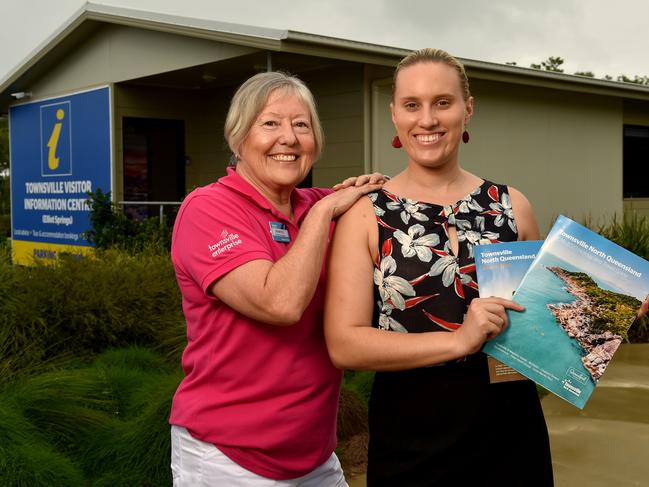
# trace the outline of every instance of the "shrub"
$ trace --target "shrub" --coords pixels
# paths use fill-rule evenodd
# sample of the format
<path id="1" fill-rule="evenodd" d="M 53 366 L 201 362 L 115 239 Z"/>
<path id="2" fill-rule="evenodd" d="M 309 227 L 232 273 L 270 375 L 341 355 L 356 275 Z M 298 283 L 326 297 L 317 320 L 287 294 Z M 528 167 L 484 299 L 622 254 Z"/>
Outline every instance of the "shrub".
<path id="1" fill-rule="evenodd" d="M 51 265 L 38 265 L 27 267 L 15 267 L 0 263 L 0 370 L 17 370 L 70 353 L 88 358 L 108 348 L 139 344 L 158 345 L 160 337 L 176 336 L 183 321 L 180 298 L 168 254 L 143 253 L 134 255 L 115 249 L 98 253 L 97 258 L 81 260 L 64 258 Z M 177 337 L 176 342 L 180 343 L 183 338 Z M 167 328 L 175 331 L 166 333 Z"/>
<path id="2" fill-rule="evenodd" d="M 11 262 L 11 247 L 10 242 L 6 236 L 0 234 L 0 267 L 7 267 Z"/>
<path id="3" fill-rule="evenodd" d="M 627 333 L 628 341 L 632 343 L 649 343 L 649 316 L 645 316 L 641 318 L 636 320 L 629 329 Z"/>
<path id="4" fill-rule="evenodd" d="M 98 249 L 118 248 L 133 253 L 138 253 L 144 251 L 156 253 L 160 252 L 164 253 L 168 251 L 171 243 L 172 227 L 166 221 L 162 222 L 157 218 L 147 218 L 143 220 L 131 219 L 111 200 L 110 192 L 105 193 L 99 188 L 92 192 L 88 193 L 90 208 L 90 220 L 92 229 L 82 235 Z"/>
<path id="5" fill-rule="evenodd" d="M 6 240 L 11 234 L 11 220 L 9 214 L 0 214 L 0 240 Z"/>
<path id="6" fill-rule="evenodd" d="M 344 387 L 356 393 L 362 400 L 366 408 L 369 401 L 375 373 L 370 371 L 355 371 L 350 370 L 345 371 L 344 380 Z"/>

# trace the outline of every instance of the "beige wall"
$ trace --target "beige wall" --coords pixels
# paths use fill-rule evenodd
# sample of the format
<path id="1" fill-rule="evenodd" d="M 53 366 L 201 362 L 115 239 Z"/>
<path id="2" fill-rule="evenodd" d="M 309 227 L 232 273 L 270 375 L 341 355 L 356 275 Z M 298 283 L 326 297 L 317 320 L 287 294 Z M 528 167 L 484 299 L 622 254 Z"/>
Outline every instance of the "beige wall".
<path id="1" fill-rule="evenodd" d="M 649 219 L 649 198 L 626 198 L 624 201 L 624 212 L 634 212 L 638 214 L 643 215 Z"/>
<path id="2" fill-rule="evenodd" d="M 230 87 L 205 91 L 165 89 L 130 85 L 117 85 L 115 92 L 115 176 L 116 196 L 118 200 L 122 198 L 123 171 L 122 148 L 123 135 L 122 128 L 122 117 L 135 117 L 182 120 L 185 122 L 185 153 L 189 163 L 186 167 L 186 193 L 197 187 L 208 184 L 225 175 L 230 152 L 223 136 L 223 126 L 229 102 L 235 87 Z"/>
<path id="3" fill-rule="evenodd" d="M 363 173 L 363 110 L 362 87 L 362 65 L 352 65 L 343 69 L 339 67 L 322 69 L 298 74 L 305 81 L 315 96 L 319 114 L 325 133 L 325 147 L 320 159 L 313 167 L 313 186 L 330 187 L 346 177 Z M 188 141 L 188 154 L 192 159 L 191 165 L 187 167 L 187 185 L 188 189 L 214 181 L 223 175 L 230 156 L 230 152 L 223 136 L 223 127 L 230 100 L 237 87 L 234 86 L 211 91 L 204 96 L 204 102 L 197 110 L 197 118 L 196 146 L 189 144 L 191 134 L 187 133 Z"/>
<path id="4" fill-rule="evenodd" d="M 229 87 L 210 91 L 204 95 L 204 102 L 199 108 L 199 116 L 195 134 L 195 144 L 188 148 L 188 154 L 193 158 L 186 171 L 186 186 L 188 192 L 196 187 L 211 183 L 225 175 L 227 166 L 231 155 L 223 134 L 225 119 L 231 97 L 237 87 Z"/>
<path id="5" fill-rule="evenodd" d="M 230 153 L 223 136 L 223 125 L 231 97 L 236 86 L 206 91 L 177 90 L 118 84 L 115 91 L 115 196 L 120 200 L 123 193 L 122 150 L 122 117 L 136 117 L 185 120 L 186 154 L 190 162 L 186 167 L 186 188 L 188 192 L 194 188 L 214 181 L 224 175 Z M 364 173 L 363 130 L 363 101 L 362 66 L 353 66 L 352 69 L 341 70 L 332 68 L 320 70 L 300 75 L 315 95 L 319 113 L 325 132 L 325 150 L 313 170 L 313 186 L 329 187 L 349 176 Z"/>
<path id="6" fill-rule="evenodd" d="M 299 75 L 307 84 L 315 96 L 320 118 L 325 132 L 325 149 L 320 159 L 313 168 L 313 186 L 330 187 L 347 177 L 362 174 L 364 169 L 363 124 L 363 66 L 359 64 L 346 65 L 304 73 Z"/>
<path id="7" fill-rule="evenodd" d="M 619 99 L 479 80 L 472 80 L 472 90 L 475 97 L 475 114 L 469 125 L 470 142 L 461 148 L 460 159 L 464 168 L 484 178 L 513 186 L 525 193 L 534 206 L 542 234 L 546 234 L 557 215 L 562 214 L 578 219 L 589 217 L 596 220 L 622 210 L 622 103 Z M 372 157 L 377 169 L 393 175 L 403 167 L 403 156 L 389 146 L 389 140 L 394 133 L 389 112 L 389 82 L 376 83 L 372 118 L 377 140 L 372 141 Z"/>
<path id="8" fill-rule="evenodd" d="M 405 168 L 407 163 L 407 156 L 405 151 L 393 148 L 391 142 L 396 133 L 394 126 L 391 120 L 389 105 L 392 99 L 391 92 L 391 77 L 372 82 L 370 86 L 371 94 L 371 154 L 370 158 L 372 170 L 391 176 L 395 176 Z"/>
<path id="9" fill-rule="evenodd" d="M 101 28 L 63 60 L 42 79 L 29 88 L 35 98 L 68 92 L 81 88 L 103 84 L 128 80 L 239 56 L 257 51 L 255 49 L 160 32 L 139 29 L 117 25 L 107 24 Z"/>
<path id="10" fill-rule="evenodd" d="M 588 216 L 596 220 L 622 211 L 622 103 L 619 99 L 539 88 L 531 88 L 492 82 L 481 81 L 473 83 L 473 90 L 476 97 L 476 114 L 470 125 L 473 135 L 469 145 L 463 148 L 462 159 L 466 168 L 484 177 L 508 183 L 525 193 L 534 206 L 542 233 L 547 233 L 556 215 L 563 214 L 578 220 Z"/>
<path id="11" fill-rule="evenodd" d="M 187 161 L 185 176 L 185 187 L 187 194 L 195 188 L 210 183 L 225 175 L 230 153 L 223 136 L 223 126 L 228 106 L 234 87 L 209 90 L 187 90 L 142 86 L 126 84 L 118 84 L 115 89 L 115 128 L 114 132 L 115 150 L 115 195 L 117 200 L 121 200 L 123 193 L 123 131 L 122 122 L 124 117 L 183 120 L 185 128 L 185 153 Z"/>

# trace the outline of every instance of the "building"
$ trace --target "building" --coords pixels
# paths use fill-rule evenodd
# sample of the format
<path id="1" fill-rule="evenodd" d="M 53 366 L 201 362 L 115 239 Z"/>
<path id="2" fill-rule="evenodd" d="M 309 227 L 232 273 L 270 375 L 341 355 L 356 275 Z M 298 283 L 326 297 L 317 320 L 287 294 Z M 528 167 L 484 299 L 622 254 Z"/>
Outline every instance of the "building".
<path id="1" fill-rule="evenodd" d="M 191 189 L 221 177 L 230 155 L 222 134 L 226 110 L 234 89 L 248 77 L 262 70 L 286 70 L 304 79 L 315 94 L 326 135 L 325 150 L 307 183 L 327 187 L 349 176 L 373 170 L 395 175 L 405 163 L 404 154 L 389 145 L 394 132 L 389 113 L 392 69 L 408 50 L 296 32 L 222 23 L 100 5 L 87 4 L 0 83 L 0 115 L 9 113 L 12 143 L 14 242 L 25 242 L 21 256 L 34 252 L 36 247 L 50 255 L 82 240 L 60 240 L 69 220 L 56 219 L 70 203 L 43 203 L 37 199 L 55 199 L 55 190 L 79 201 L 83 197 L 84 181 L 93 181 L 91 189 L 111 190 L 115 201 L 179 201 Z M 649 156 L 649 87 L 464 59 L 475 100 L 475 114 L 469 126 L 471 141 L 460 151 L 463 167 L 492 180 L 506 182 L 526 193 L 535 208 L 543 234 L 558 214 L 595 221 L 631 208 L 649 215 L 649 188 L 646 165 Z M 57 150 L 90 167 L 80 180 L 67 165 L 58 165 Z M 65 131 L 86 130 L 79 144 Z M 53 183 L 67 179 L 77 184 L 70 191 Z M 39 167 L 34 176 L 19 174 L 23 166 Z M 75 209 L 76 222 L 86 222 L 82 209 Z M 39 229 L 29 237 L 21 225 Z M 85 143 L 85 155 L 73 155 Z M 69 117 L 64 110 L 73 106 L 75 111 Z M 28 186 L 28 181 L 49 183 Z"/>

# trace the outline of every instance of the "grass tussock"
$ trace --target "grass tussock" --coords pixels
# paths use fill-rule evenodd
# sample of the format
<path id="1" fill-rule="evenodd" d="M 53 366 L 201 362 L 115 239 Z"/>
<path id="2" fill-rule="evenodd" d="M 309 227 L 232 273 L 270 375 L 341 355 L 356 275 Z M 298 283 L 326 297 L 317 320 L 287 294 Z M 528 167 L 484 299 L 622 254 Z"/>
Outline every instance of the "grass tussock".
<path id="1" fill-rule="evenodd" d="M 75 485 L 170 485 L 170 447 L 168 419 L 172 397 L 181 377 L 179 370 L 164 363 L 160 356 L 140 346 L 124 349 L 107 351 L 89 365 L 25 377 L 7 386 L 0 397 L 0 434 L 3 440 L 0 450 L 0 484 L 28 486 Z"/>
<path id="2" fill-rule="evenodd" d="M 649 261 L 649 218 L 635 212 L 626 212 L 621 219 L 616 215 L 609 221 L 597 226 L 595 231 L 601 235 L 639 256 Z"/>
<path id="3" fill-rule="evenodd" d="M 175 336 L 178 343 L 182 342 L 184 332 L 178 338 L 179 326 L 183 321 L 179 294 L 169 256 L 162 254 L 133 255 L 109 249 L 90 260 L 62 259 L 53 265 L 37 265 L 29 267 L 14 267 L 0 260 L 0 350 L 4 358 L 0 364 L 0 370 L 21 370 L 32 365 L 66 353 L 90 357 L 108 348 L 128 346 L 135 344 L 157 346 L 161 339 L 171 340 L 170 336 Z"/>

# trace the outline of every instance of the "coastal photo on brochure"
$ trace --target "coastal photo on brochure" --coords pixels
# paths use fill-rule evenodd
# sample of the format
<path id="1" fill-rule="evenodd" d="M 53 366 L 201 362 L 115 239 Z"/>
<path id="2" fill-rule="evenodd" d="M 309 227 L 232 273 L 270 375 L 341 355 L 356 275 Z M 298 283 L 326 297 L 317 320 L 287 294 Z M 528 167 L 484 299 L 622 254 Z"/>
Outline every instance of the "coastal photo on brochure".
<path id="1" fill-rule="evenodd" d="M 649 304 L 649 262 L 637 256 L 571 220 L 560 215 L 512 297 L 526 308 L 522 313 L 509 313 L 510 325 L 504 333 L 484 346 L 484 351 L 579 408 L 583 408 L 620 344 L 625 339 L 629 327 L 646 312 Z M 514 242 L 505 244 L 485 245 L 475 251 L 479 285 L 495 287 L 493 280 L 499 265 L 503 276 L 507 275 L 509 267 L 531 261 L 523 245 L 535 245 L 525 242 Z"/>

